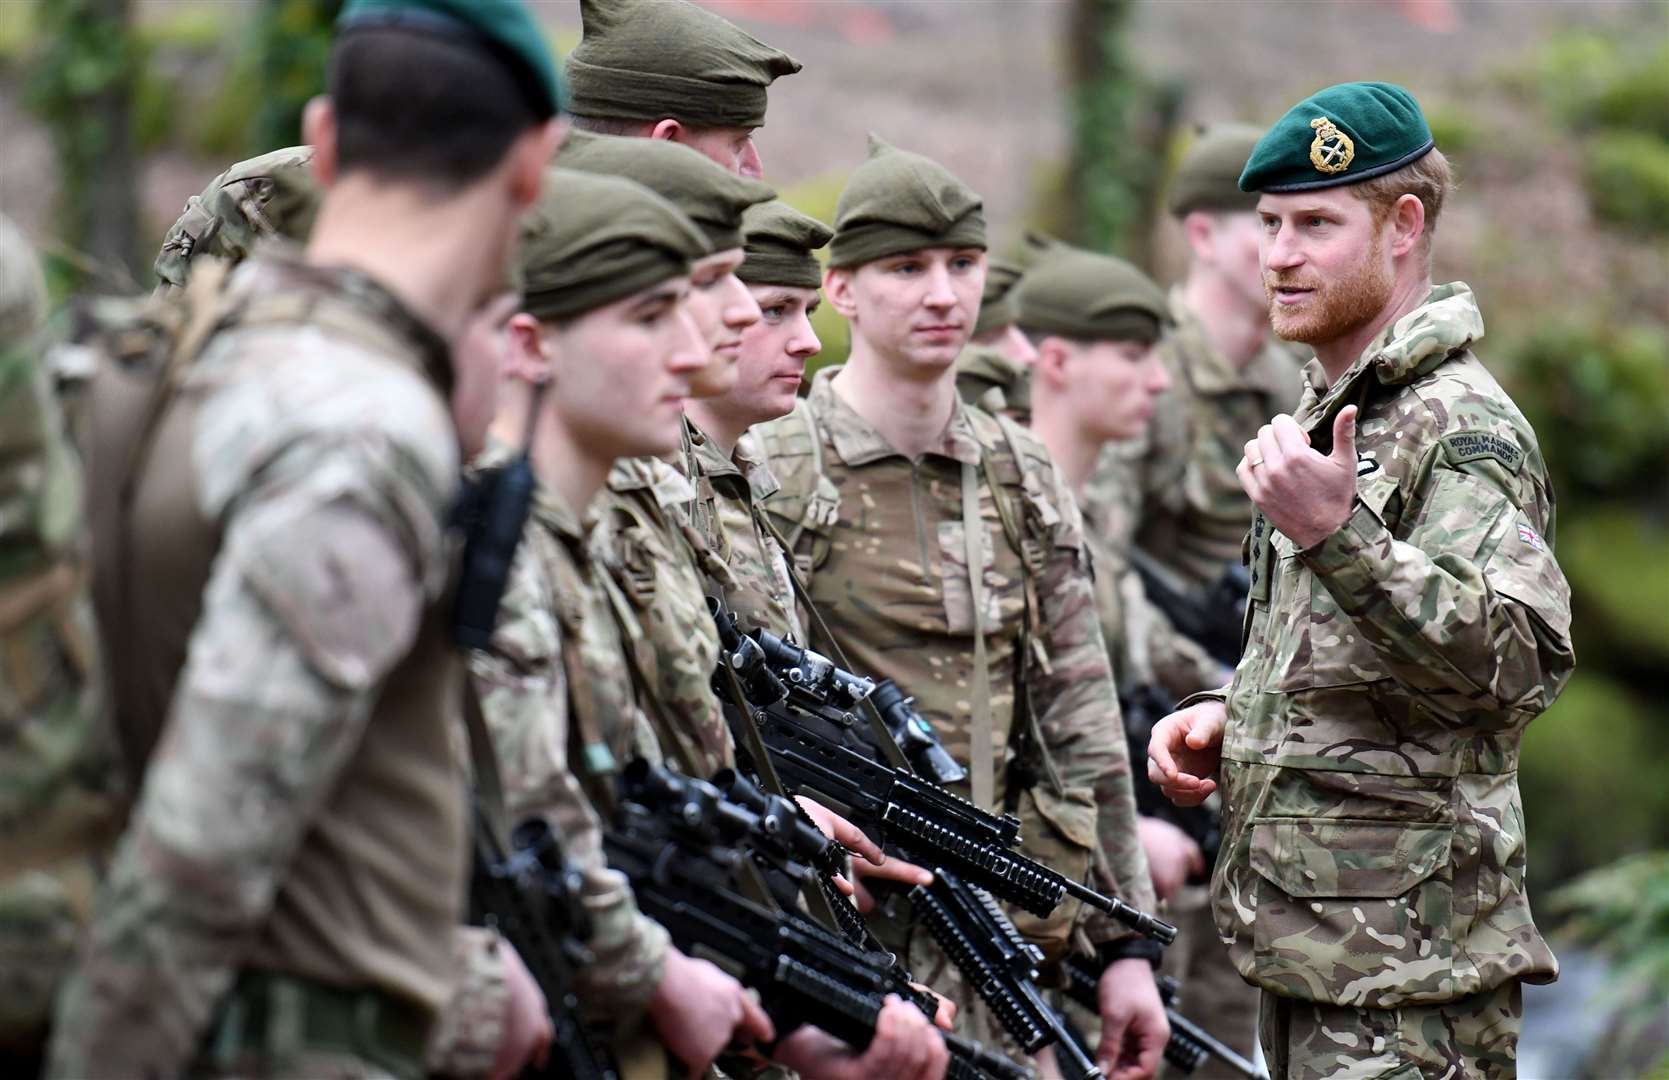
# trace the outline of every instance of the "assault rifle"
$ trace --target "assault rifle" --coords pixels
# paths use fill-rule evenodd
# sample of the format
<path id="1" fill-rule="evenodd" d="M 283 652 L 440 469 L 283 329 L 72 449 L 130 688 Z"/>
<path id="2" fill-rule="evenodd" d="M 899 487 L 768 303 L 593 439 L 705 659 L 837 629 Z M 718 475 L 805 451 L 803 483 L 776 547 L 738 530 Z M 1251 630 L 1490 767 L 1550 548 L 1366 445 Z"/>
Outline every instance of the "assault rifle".
<path id="1" fill-rule="evenodd" d="M 592 960 L 581 942 L 591 934 L 589 915 L 583 905 L 578 871 L 564 860 L 556 836 L 543 819 L 531 819 L 514 829 L 507 856 L 486 823 L 477 821 L 471 896 L 471 923 L 496 928 L 515 949 L 542 991 L 556 1030 L 545 1069 L 522 1074 L 548 1078 L 571 1077 L 577 1080 L 619 1080 L 619 1074 L 607 1051 L 593 1041 L 582 1020 L 574 990 L 573 969 Z"/>
<path id="2" fill-rule="evenodd" d="M 732 615 L 710 600 L 722 645 L 720 681 L 733 675 L 747 701 L 731 704 L 748 708 L 776 775 L 790 792 L 807 795 L 846 817 L 885 850 L 939 872 L 940 867 L 1036 916 L 1047 917 L 1068 895 L 1167 945 L 1176 938 L 1175 927 L 1097 891 L 1011 849 L 1019 843 L 1019 820 L 1010 813 L 997 817 L 924 778 L 883 762 L 852 707 L 848 681 L 784 678 L 771 666 L 770 655 L 782 655 L 780 638 L 767 650 L 768 633 L 758 630 L 742 635 Z M 749 740 L 737 739 L 744 752 Z"/>
<path id="3" fill-rule="evenodd" d="M 631 882 L 640 910 L 664 926 L 681 950 L 716 957 L 757 991 L 779 1034 L 810 1023 L 860 1050 L 869 1045 L 887 994 L 900 993 L 899 973 L 891 955 L 867 952 L 794 911 L 774 908 L 767 897 L 744 892 L 752 857 L 740 846 L 770 830 L 758 814 L 725 798 L 714 786 L 638 760 L 625 769 L 620 806 L 613 826 L 605 834 L 604 847 L 610 864 Z M 947 1075 L 962 1080 L 1026 1080 L 1029 1071 L 975 1042 L 941 1032 L 952 1059 Z M 930 1010 L 916 991 L 906 998 Z"/>
<path id="4" fill-rule="evenodd" d="M 1128 554 L 1131 564 L 1141 578 L 1146 596 L 1166 617 L 1175 629 L 1201 646 L 1213 658 L 1227 667 L 1233 668 L 1240 659 L 1242 629 L 1250 585 L 1249 570 L 1237 563 L 1228 564 L 1219 578 L 1204 590 L 1191 590 L 1178 581 L 1175 574 L 1141 549 L 1132 547 Z"/>
<path id="5" fill-rule="evenodd" d="M 1191 1074 L 1209 1059 L 1214 1056 L 1249 1080 L 1268 1080 L 1266 1074 L 1245 1058 L 1181 1014 L 1175 1006 L 1180 984 L 1172 976 L 1160 976 L 1156 982 L 1171 1028 L 1171 1037 L 1164 1050 L 1164 1060 L 1185 1075 Z M 1104 966 L 1089 958 L 1075 955 L 1064 964 L 1068 980 L 1067 997 L 1095 1014 L 1099 1010 L 1097 985 Z"/>

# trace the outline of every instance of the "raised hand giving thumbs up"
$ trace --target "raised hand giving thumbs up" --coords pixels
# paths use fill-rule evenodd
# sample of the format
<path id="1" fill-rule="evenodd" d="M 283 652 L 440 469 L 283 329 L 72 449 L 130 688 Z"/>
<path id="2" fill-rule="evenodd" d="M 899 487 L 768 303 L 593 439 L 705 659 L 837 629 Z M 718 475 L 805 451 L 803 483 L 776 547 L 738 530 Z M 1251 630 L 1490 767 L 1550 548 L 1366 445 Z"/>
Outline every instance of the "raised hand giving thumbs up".
<path id="1" fill-rule="evenodd" d="M 1258 436 L 1245 444 L 1245 455 L 1235 470 L 1243 487 L 1271 524 L 1303 550 L 1315 546 L 1342 526 L 1350 515 L 1356 491 L 1357 458 L 1355 447 L 1355 428 L 1358 411 L 1354 405 L 1344 407 L 1335 418 L 1331 454 L 1324 455 L 1311 448 L 1309 438 L 1290 415 L 1282 414 L 1260 429 Z"/>

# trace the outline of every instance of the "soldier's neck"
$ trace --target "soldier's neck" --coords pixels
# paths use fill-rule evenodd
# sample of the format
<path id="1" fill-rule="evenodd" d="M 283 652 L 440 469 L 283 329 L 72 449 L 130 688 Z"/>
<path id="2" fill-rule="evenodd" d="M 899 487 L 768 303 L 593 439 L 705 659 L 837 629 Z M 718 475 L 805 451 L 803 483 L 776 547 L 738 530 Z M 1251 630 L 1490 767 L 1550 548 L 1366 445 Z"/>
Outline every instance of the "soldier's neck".
<path id="1" fill-rule="evenodd" d="M 1264 347 L 1270 333 L 1267 303 L 1253 303 L 1219 275 L 1200 268 L 1191 270 L 1182 287 L 1183 300 L 1190 311 L 1198 318 L 1207 338 L 1236 371 L 1244 370 Z"/>
<path id="2" fill-rule="evenodd" d="M 583 518 L 590 504 L 605 484 L 615 459 L 597 453 L 547 413 L 536 427 L 528 456 L 536 477 L 541 484 L 556 494 L 574 514 Z"/>
<path id="3" fill-rule="evenodd" d="M 1353 365 L 1384 330 L 1420 306 L 1432 288 L 1430 273 L 1420 272 L 1397 276 L 1390 298 L 1379 314 L 1354 331 L 1332 341 L 1321 343 L 1311 343 L 1326 375 L 1328 386 L 1334 385 Z"/>
<path id="4" fill-rule="evenodd" d="M 832 381 L 832 389 L 844 403 L 871 425 L 895 451 L 913 460 L 942 445 L 944 434 L 956 405 L 955 368 L 951 366 L 918 379 L 906 377 L 886 364 L 861 337 L 854 335 L 849 359 Z"/>
<path id="5" fill-rule="evenodd" d="M 410 188 L 377 184 L 358 174 L 340 179 L 326 194 L 306 248 L 306 259 L 315 265 L 346 267 L 365 273 L 388 290 L 448 341 L 455 341 L 492 286 L 503 279 L 507 258 L 505 245 L 492 239 L 508 232 L 500 195 L 486 184 L 467 189 L 455 196 L 439 200 Z"/>
<path id="6" fill-rule="evenodd" d="M 1040 388 L 1034 384 L 1031 429 L 1044 444 L 1070 490 L 1076 495 L 1081 493 L 1106 440 L 1090 436 L 1077 421 L 1068 402 L 1048 393 L 1039 393 Z"/>

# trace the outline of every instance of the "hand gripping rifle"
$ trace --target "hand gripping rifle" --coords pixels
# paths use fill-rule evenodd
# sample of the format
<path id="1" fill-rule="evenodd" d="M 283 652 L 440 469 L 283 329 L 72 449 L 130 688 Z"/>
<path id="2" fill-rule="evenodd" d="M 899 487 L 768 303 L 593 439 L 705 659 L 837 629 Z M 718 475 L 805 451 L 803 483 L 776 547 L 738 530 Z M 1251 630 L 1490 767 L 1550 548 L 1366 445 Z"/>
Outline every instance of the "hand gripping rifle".
<path id="1" fill-rule="evenodd" d="M 886 994 L 898 992 L 896 967 L 890 955 L 866 952 L 797 912 L 771 907 L 768 896 L 748 895 L 744 885 L 752 857 L 739 846 L 769 829 L 756 813 L 727 799 L 711 785 L 640 761 L 630 764 L 623 775 L 623 794 L 613 827 L 604 834 L 608 862 L 631 882 L 640 910 L 666 928 L 679 949 L 715 958 L 756 991 L 779 1033 L 810 1023 L 860 1050 L 870 1045 Z M 974 1042 L 941 1032 L 951 1056 L 949 1075 L 961 1080 L 1027 1080 L 1027 1070 Z"/>
<path id="2" fill-rule="evenodd" d="M 808 796 L 842 814 L 885 850 L 931 868 L 945 868 L 995 896 L 1044 918 L 1070 895 L 1167 945 L 1175 939 L 1176 928 L 1012 850 L 1019 842 L 1019 820 L 1010 813 L 997 817 L 907 769 L 886 764 L 853 711 L 852 687 L 868 680 L 804 677 L 806 650 L 787 645 L 762 630 L 741 634 L 732 615 L 710 600 L 722 645 L 720 680 L 734 675 L 777 776 L 789 791 Z M 799 656 L 803 663 L 779 675 L 770 656 Z"/>
<path id="3" fill-rule="evenodd" d="M 490 829 L 478 825 L 471 888 L 471 923 L 496 928 L 515 949 L 543 993 L 555 1027 L 549 1060 L 542 1071 L 522 1075 L 581 1080 L 619 1080 L 619 1074 L 607 1051 L 593 1041 L 583 1022 L 574 990 L 573 970 L 592 959 L 581 943 L 591 933 L 589 915 L 582 903 L 579 872 L 564 860 L 556 836 L 543 819 L 530 819 L 513 830 L 509 855 L 502 852 Z"/>
<path id="4" fill-rule="evenodd" d="M 1175 1006 L 1180 984 L 1172 976 L 1160 976 L 1156 982 L 1171 1028 L 1171 1037 L 1164 1050 L 1164 1060 L 1184 1075 L 1189 1075 L 1214 1056 L 1249 1080 L 1267 1080 L 1267 1075 L 1245 1058 L 1181 1014 Z M 1092 1012 L 1098 1012 L 1098 981 L 1104 966 L 1092 958 L 1073 956 L 1065 964 L 1068 980 L 1067 997 Z"/>

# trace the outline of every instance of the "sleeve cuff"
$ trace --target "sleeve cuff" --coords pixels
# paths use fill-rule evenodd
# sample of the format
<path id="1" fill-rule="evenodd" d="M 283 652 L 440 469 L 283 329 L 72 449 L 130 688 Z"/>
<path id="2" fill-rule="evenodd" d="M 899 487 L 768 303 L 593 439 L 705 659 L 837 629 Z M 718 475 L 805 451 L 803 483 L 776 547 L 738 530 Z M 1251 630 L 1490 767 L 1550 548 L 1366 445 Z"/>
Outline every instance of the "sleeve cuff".
<path id="1" fill-rule="evenodd" d="M 1203 702 L 1214 701 L 1221 703 L 1226 703 L 1229 695 L 1229 687 L 1225 685 L 1219 689 L 1200 691 L 1189 695 L 1177 703 L 1175 708 L 1178 711 Z"/>
<path id="2" fill-rule="evenodd" d="M 1383 523 L 1365 503 L 1358 499 L 1345 523 L 1332 534 L 1317 544 L 1298 553 L 1299 559 L 1336 595 L 1359 595 L 1376 581 L 1377 558 L 1374 553 L 1386 547 L 1390 539 Z"/>

